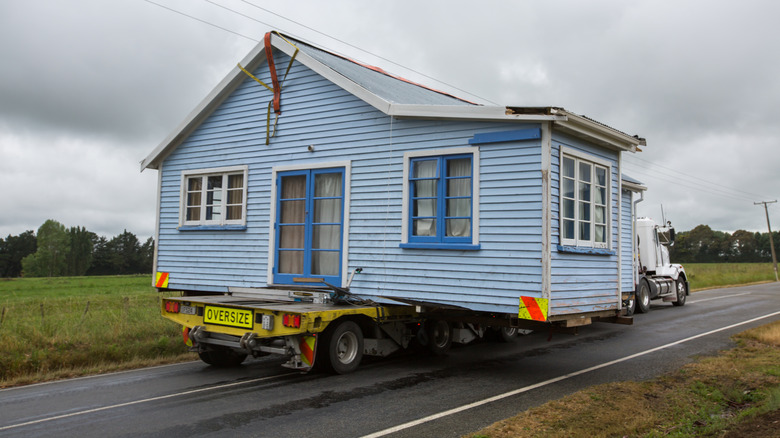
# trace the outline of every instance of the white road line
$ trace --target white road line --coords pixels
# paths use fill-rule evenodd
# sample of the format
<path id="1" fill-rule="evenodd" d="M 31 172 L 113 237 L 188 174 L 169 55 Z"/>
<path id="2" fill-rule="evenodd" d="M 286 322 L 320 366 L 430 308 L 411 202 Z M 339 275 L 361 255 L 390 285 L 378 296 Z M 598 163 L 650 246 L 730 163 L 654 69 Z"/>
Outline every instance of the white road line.
<path id="1" fill-rule="evenodd" d="M 150 402 L 188 395 L 209 391 L 237 386 L 259 382 L 276 378 L 300 374 L 301 373 L 288 373 L 284 374 L 271 376 L 250 380 L 215 386 L 155 397 L 118 404 L 60 415 L 22 423 L 0 427 L 0 431 L 8 430 L 62 419 L 104 411 L 124 407 Z"/>
<path id="2" fill-rule="evenodd" d="M 709 335 L 774 316 L 780 315 L 780 311 L 703 333 L 637 353 L 561 376 L 478 401 L 399 425 L 376 432 L 362 437 L 363 438 L 378 438 L 413 427 L 474 408 L 507 398 L 570 378 L 613 365 L 630 360 Z"/>
<path id="3" fill-rule="evenodd" d="M 692 301 L 689 302 L 690 304 L 704 302 L 713 300 L 717 300 L 721 299 L 728 298 L 736 297 L 744 295 L 749 295 L 753 293 L 749 292 L 745 292 L 743 293 L 735 294 L 723 296 L 713 297 L 711 298 L 699 299 Z"/>

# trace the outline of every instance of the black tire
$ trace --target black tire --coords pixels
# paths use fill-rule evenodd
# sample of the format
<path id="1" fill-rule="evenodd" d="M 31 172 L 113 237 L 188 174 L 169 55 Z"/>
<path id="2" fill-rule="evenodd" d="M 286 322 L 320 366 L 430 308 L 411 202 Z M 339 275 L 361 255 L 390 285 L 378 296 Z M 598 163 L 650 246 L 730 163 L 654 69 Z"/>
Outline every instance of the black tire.
<path id="1" fill-rule="evenodd" d="M 499 341 L 506 343 L 511 343 L 516 342 L 519 336 L 519 332 L 517 328 L 513 327 L 502 327 L 498 329 L 499 335 Z"/>
<path id="2" fill-rule="evenodd" d="M 673 306 L 684 306 L 686 301 L 687 295 L 687 286 L 684 277 L 680 276 L 676 282 L 675 286 L 676 286 L 677 301 L 673 302 Z"/>
<path id="3" fill-rule="evenodd" d="M 207 364 L 216 367 L 235 367 L 241 365 L 247 357 L 247 354 L 236 352 L 235 350 L 227 348 L 212 347 L 212 348 L 198 352 L 200 359 Z"/>
<path id="4" fill-rule="evenodd" d="M 315 363 L 320 367 L 338 374 L 347 374 L 357 369 L 362 359 L 363 354 L 364 342 L 362 331 L 359 326 L 354 321 L 347 321 L 336 322 L 334 327 L 329 327 L 321 340 L 323 349 L 316 359 Z"/>
<path id="5" fill-rule="evenodd" d="M 426 332 L 428 339 L 428 343 L 427 345 L 430 352 L 438 356 L 446 354 L 449 350 L 452 344 L 452 331 L 449 323 L 444 320 L 431 320 L 426 323 Z"/>
<path id="6" fill-rule="evenodd" d="M 636 294 L 635 303 L 635 309 L 636 313 L 647 313 L 650 309 L 650 292 L 649 285 L 645 279 L 640 280 Z"/>

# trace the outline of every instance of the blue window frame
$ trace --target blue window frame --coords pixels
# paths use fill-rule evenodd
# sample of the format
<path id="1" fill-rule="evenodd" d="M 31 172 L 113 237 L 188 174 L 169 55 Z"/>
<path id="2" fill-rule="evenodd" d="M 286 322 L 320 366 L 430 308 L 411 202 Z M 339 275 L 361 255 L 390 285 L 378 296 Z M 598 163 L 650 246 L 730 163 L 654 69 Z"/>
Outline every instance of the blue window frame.
<path id="1" fill-rule="evenodd" d="M 321 280 L 334 285 L 341 285 L 341 270 L 343 231 L 344 187 L 344 168 L 332 168 L 280 172 L 277 176 L 277 197 L 276 206 L 274 283 L 281 284 L 309 283 Z"/>
<path id="2" fill-rule="evenodd" d="M 461 154 L 458 155 L 435 156 L 412 158 L 410 162 L 409 181 L 410 190 L 409 227 L 408 241 L 412 244 L 438 244 L 467 245 L 472 244 L 473 224 L 473 154 Z"/>

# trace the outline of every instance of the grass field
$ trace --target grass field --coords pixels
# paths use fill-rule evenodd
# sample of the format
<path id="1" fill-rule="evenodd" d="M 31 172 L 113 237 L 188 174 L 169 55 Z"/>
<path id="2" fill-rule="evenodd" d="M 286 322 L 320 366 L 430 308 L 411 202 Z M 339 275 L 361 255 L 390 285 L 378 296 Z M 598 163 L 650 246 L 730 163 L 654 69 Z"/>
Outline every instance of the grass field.
<path id="1" fill-rule="evenodd" d="M 120 276 L 116 277 L 81 277 L 0 279 L 0 387 L 37 381 L 109 371 L 180 360 L 186 349 L 181 339 L 180 327 L 160 317 L 158 293 L 151 286 L 151 276 Z"/>
<path id="2" fill-rule="evenodd" d="M 703 289 L 733 285 L 739 285 L 770 281 L 775 281 L 773 264 L 769 263 L 702 263 L 700 264 L 685 264 L 684 267 L 688 275 L 691 290 Z"/>

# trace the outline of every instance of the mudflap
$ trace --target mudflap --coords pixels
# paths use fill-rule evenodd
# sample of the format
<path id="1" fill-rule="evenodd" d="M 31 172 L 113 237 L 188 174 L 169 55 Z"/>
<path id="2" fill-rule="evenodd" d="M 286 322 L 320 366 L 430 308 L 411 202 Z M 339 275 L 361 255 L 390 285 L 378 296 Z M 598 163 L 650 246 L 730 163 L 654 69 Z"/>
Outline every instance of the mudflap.
<path id="1" fill-rule="evenodd" d="M 288 361 L 282 365 L 284 367 L 299 370 L 306 372 L 310 371 L 314 366 L 316 358 L 317 344 L 317 334 L 306 334 L 287 337 L 285 341 L 288 347 L 292 347 L 293 354 Z"/>

